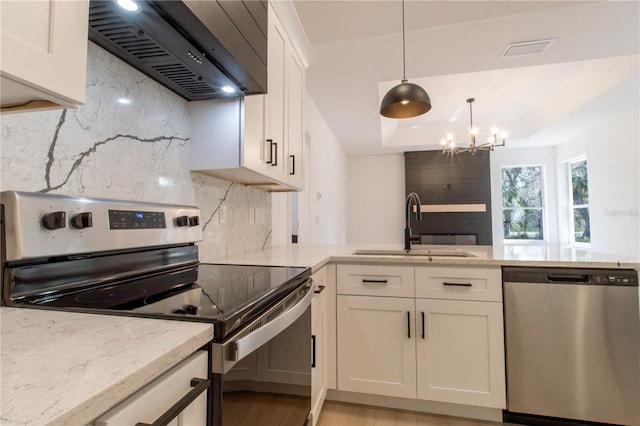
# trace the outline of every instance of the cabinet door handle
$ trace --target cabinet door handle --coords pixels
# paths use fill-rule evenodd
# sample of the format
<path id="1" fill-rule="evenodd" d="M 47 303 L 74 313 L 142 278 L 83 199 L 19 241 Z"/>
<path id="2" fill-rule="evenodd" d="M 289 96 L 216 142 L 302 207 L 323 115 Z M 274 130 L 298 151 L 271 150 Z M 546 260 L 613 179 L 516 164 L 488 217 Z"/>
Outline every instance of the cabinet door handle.
<path id="1" fill-rule="evenodd" d="M 385 279 L 378 279 L 380 280 L 372 279 L 362 279 L 362 282 L 365 283 L 376 283 L 387 284 L 389 280 Z"/>
<path id="2" fill-rule="evenodd" d="M 166 426 L 176 417 L 182 412 L 201 394 L 209 388 L 210 380 L 208 380 L 197 378 L 193 378 L 190 383 L 193 388 L 182 398 L 172 406 L 155 421 L 152 423 L 145 423 L 139 422 L 134 426 Z"/>
<path id="3" fill-rule="evenodd" d="M 443 282 L 443 285 L 448 286 L 453 286 L 468 287 L 472 287 L 472 284 L 470 283 L 457 283 L 447 282 Z"/>
<path id="4" fill-rule="evenodd" d="M 272 164 L 273 160 L 273 140 L 271 139 L 267 139 L 266 141 L 269 145 L 269 160 L 265 162 L 267 163 L 265 164 Z"/>
<path id="5" fill-rule="evenodd" d="M 275 149 L 275 155 L 274 153 L 273 159 L 272 166 L 276 166 L 279 164 L 277 163 L 278 157 L 278 143 L 274 142 L 273 141 L 273 145 Z"/>
<path id="6" fill-rule="evenodd" d="M 410 311 L 407 311 L 407 336 L 410 340 L 411 338 L 411 331 L 410 322 L 411 320 L 410 315 Z"/>
<path id="7" fill-rule="evenodd" d="M 312 361 L 311 366 L 312 368 L 316 368 L 316 336 L 314 335 L 311 336 L 312 340 Z"/>
<path id="8" fill-rule="evenodd" d="M 314 291 L 315 294 L 318 294 L 325 290 L 326 286 L 322 285 L 319 285 Z"/>
<path id="9" fill-rule="evenodd" d="M 295 155 L 289 155 L 290 158 L 292 162 L 291 161 L 292 167 L 292 171 L 288 174 L 292 175 L 295 175 Z"/>
<path id="10" fill-rule="evenodd" d="M 421 312 L 421 317 L 422 329 L 422 333 L 421 335 L 422 339 L 425 339 L 425 313 L 423 312 Z"/>

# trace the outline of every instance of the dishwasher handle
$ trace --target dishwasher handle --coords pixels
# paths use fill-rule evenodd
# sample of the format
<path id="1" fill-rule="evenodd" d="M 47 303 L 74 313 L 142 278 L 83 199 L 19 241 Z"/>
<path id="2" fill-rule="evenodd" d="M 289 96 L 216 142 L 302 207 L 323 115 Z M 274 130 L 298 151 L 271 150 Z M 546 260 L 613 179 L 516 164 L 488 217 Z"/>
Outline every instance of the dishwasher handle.
<path id="1" fill-rule="evenodd" d="M 590 275 L 586 274 L 570 274 L 554 273 L 550 273 L 546 275 L 549 282 L 556 282 L 579 283 L 586 283 L 590 281 Z"/>

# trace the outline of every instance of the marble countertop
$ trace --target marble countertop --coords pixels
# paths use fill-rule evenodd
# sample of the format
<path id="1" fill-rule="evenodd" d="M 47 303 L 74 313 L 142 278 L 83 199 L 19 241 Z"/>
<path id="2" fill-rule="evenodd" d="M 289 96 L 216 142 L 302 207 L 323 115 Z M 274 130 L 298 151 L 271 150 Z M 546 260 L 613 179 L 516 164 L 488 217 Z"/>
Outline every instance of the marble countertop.
<path id="1" fill-rule="evenodd" d="M 82 425 L 87 424 L 211 340 L 214 331 L 210 324 L 201 323 L 65 312 L 35 309 L 2 307 L 0 311 L 0 366 L 1 370 L 0 423 L 4 425 Z"/>
<path id="2" fill-rule="evenodd" d="M 494 246 L 417 246 L 416 248 L 438 251 L 461 251 L 474 255 L 469 257 L 411 256 L 403 255 L 354 255 L 355 251 L 360 249 L 377 250 L 402 250 L 402 245 L 371 245 L 364 244 L 352 245 L 344 244 L 342 245 L 294 245 L 280 246 L 233 255 L 214 258 L 202 258 L 201 262 L 312 267 L 315 271 L 330 262 L 355 263 L 391 263 L 473 265 L 570 267 L 605 268 L 629 268 L 640 269 L 640 260 L 617 255 L 593 252 L 584 249 L 526 245 Z"/>

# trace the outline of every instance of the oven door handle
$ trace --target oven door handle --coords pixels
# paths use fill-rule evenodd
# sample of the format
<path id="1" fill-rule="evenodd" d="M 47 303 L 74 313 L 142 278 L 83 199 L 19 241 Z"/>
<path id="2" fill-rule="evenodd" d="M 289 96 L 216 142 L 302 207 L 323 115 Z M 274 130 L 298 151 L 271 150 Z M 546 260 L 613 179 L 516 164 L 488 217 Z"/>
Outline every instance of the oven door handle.
<path id="1" fill-rule="evenodd" d="M 265 344 L 296 321 L 307 309 L 311 304 L 314 293 L 311 285 L 307 283 L 307 292 L 301 300 L 274 319 L 263 326 L 245 336 L 233 341 L 229 342 L 230 349 L 227 353 L 227 361 L 238 361 Z"/>

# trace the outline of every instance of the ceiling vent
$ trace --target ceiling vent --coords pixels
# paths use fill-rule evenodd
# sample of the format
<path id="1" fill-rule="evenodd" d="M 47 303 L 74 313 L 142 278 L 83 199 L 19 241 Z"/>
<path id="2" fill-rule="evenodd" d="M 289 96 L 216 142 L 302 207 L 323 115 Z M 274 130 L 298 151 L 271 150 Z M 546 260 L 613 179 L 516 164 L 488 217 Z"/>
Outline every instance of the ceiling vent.
<path id="1" fill-rule="evenodd" d="M 549 47 L 555 39 L 547 39 L 543 40 L 532 41 L 512 43 L 508 44 L 502 54 L 502 58 L 516 57 L 523 56 L 536 55 L 543 54 Z"/>

